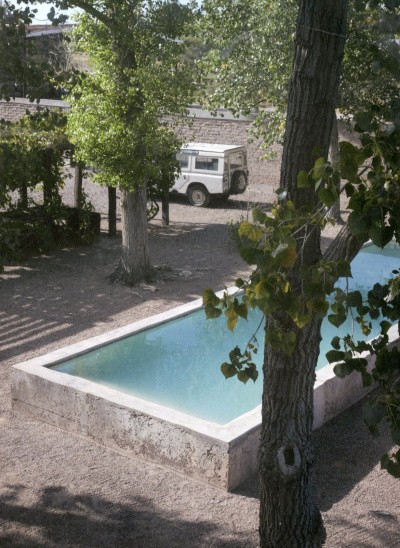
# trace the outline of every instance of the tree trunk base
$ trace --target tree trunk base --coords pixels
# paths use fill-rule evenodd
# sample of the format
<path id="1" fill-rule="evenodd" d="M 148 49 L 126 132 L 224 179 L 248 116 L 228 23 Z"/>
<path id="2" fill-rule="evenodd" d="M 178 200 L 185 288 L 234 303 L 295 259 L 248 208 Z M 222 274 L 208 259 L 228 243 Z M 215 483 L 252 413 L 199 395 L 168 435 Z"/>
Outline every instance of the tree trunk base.
<path id="1" fill-rule="evenodd" d="M 153 267 L 149 267 L 143 270 L 132 272 L 127 271 L 121 261 L 120 261 L 114 271 L 108 276 L 108 280 L 112 283 L 118 283 L 124 285 L 131 286 L 135 286 L 143 282 L 148 282 L 146 283 L 154 282 L 157 276 L 157 270 Z"/>

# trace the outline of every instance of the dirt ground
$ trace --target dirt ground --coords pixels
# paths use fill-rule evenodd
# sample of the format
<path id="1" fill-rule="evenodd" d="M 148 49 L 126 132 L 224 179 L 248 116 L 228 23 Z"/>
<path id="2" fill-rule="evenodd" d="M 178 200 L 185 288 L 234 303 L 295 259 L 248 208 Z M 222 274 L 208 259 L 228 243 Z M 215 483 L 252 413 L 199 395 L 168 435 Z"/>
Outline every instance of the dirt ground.
<path id="1" fill-rule="evenodd" d="M 159 285 L 130 288 L 109 284 L 106 277 L 118 261 L 120 240 L 103 234 L 96 246 L 61 250 L 33 258 L 20 265 L 9 266 L 0 278 L 0 346 L 1 354 L 0 383 L 1 405 L 0 482 L 0 545 L 22 547 L 112 547 L 157 548 L 188 547 L 256 547 L 258 543 L 258 479 L 254 477 L 231 494 L 197 482 L 168 469 L 137 459 L 130 459 L 98 445 L 11 411 L 10 370 L 12 365 L 91 336 L 107 331 L 199 297 L 203 288 L 211 287 L 218 290 L 231 285 L 236 277 L 249 271 L 236 254 L 227 225 L 247 215 L 248 202 L 268 205 L 272 198 L 271 191 L 256 185 L 246 194 L 206 209 L 196 209 L 179 200 L 171 204 L 171 226 L 163 229 L 158 218 L 150 223 L 150 244 L 153 263 L 171 266 L 174 276 Z M 400 547 L 400 483 L 380 470 L 379 457 L 391 444 L 386 433 L 373 440 L 362 424 L 361 405 L 357 404 L 314 433 L 316 464 L 316 497 L 327 525 L 327 547 Z M 89 192 L 96 209 L 105 212 L 106 194 L 96 187 Z M 333 233 L 332 229 L 324 236 L 326 244 Z"/>

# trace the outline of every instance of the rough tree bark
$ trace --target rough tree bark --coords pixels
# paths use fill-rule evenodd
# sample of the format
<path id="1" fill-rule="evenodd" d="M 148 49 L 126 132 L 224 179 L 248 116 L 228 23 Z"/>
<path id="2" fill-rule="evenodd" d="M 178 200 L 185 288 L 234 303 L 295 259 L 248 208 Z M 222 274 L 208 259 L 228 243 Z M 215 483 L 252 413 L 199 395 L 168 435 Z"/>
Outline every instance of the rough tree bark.
<path id="1" fill-rule="evenodd" d="M 313 417 L 313 389 L 320 337 L 320 320 L 315 319 L 302 330 L 297 329 L 298 337 L 295 352 L 290 357 L 266 344 L 265 348 L 260 459 L 261 500 L 260 509 L 260 547 L 317 547 L 323 544 L 325 533 L 320 513 L 312 499 L 312 476 L 313 454 L 311 440 Z M 317 203 L 313 189 L 296 189 L 297 174 L 302 170 L 310 171 L 318 157 L 328 158 L 328 154 L 345 40 L 347 12 L 347 0 L 301 0 L 297 23 L 295 55 L 290 86 L 280 185 L 288 190 L 288 195 L 298 207 L 309 207 Z M 312 265 L 321 258 L 319 230 L 313 230 L 302 250 L 302 265 Z M 277 314 L 267 320 L 279 322 L 283 327 L 293 327 L 285 314 Z M 294 270 L 291 282 L 294 290 L 300 291 L 299 273 Z M 298 237 L 299 249 L 303 242 L 304 234 Z"/>
<path id="2" fill-rule="evenodd" d="M 330 160 L 334 169 L 338 168 L 340 158 L 339 143 L 339 135 L 337 115 L 335 112 L 333 122 L 330 147 Z M 340 201 L 340 197 L 332 206 L 329 211 L 330 216 L 334 218 L 337 223 L 344 224 L 341 216 Z M 337 189 L 340 194 L 340 180 L 337 184 Z"/>
<path id="3" fill-rule="evenodd" d="M 116 204 L 116 198 L 117 200 L 116 192 L 116 188 L 108 186 L 107 188 L 108 190 L 108 236 L 112 237 L 116 236 L 117 231 Z"/>
<path id="4" fill-rule="evenodd" d="M 122 245 L 121 258 L 118 266 L 115 272 L 110 277 L 112 281 L 121 281 L 128 285 L 134 285 L 141 281 L 150 279 L 152 275 L 152 269 L 149 257 L 148 248 L 147 199 L 146 184 L 139 185 L 132 191 L 122 188 L 120 190 L 121 219 L 122 235 Z"/>

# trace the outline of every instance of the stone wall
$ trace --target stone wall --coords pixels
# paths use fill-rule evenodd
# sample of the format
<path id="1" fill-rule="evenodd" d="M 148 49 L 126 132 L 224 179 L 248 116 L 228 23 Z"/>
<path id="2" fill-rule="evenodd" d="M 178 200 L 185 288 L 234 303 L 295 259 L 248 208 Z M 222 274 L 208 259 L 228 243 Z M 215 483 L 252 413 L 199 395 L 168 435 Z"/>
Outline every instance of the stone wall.
<path id="1" fill-rule="evenodd" d="M 194 118 L 190 127 L 180 127 L 178 131 L 181 135 L 185 136 L 186 141 L 226 144 L 230 144 L 247 145 L 248 152 L 249 178 L 250 183 L 255 184 L 270 184 L 272 189 L 279 187 L 279 177 L 281 157 L 281 147 L 276 147 L 276 158 L 268 160 L 262 159 L 262 151 L 260 151 L 260 141 L 252 141 L 249 131 L 253 120 L 251 117 L 244 117 L 234 118 L 229 112 L 224 109 L 218 109 L 217 116 L 213 116 L 197 107 L 190 107 L 190 115 Z"/>
<path id="2" fill-rule="evenodd" d="M 218 109 L 216 117 L 196 106 L 189 108 L 192 121 L 191 126 L 179 127 L 176 131 L 184 137 L 186 142 L 206 142 L 210 143 L 248 145 L 248 152 L 249 180 L 250 184 L 268 184 L 272 190 L 279 186 L 279 178 L 281 158 L 281 146 L 275 145 L 276 158 L 266 160 L 262 159 L 262 152 L 259 148 L 259 141 L 252 142 L 249 132 L 252 121 L 252 117 L 244 117 L 234 118 L 226 109 Z M 67 102 L 56 100 L 41 100 L 40 104 L 32 103 L 27 99 L 19 98 L 8 102 L 0 100 L 0 118 L 9 121 L 14 121 L 25 114 L 27 110 L 33 112 L 39 108 L 57 108 L 66 111 L 70 110 Z M 354 144 L 358 144 L 357 138 L 344 123 L 339 123 L 339 129 L 340 139 L 351 140 Z"/>
<path id="3" fill-rule="evenodd" d="M 212 116 L 194 105 L 190 110 L 193 121 L 190 127 L 180 127 L 177 131 L 188 141 L 206 142 L 213 143 L 247 145 L 248 149 L 249 180 L 251 184 L 270 184 L 272 189 L 278 187 L 280 163 L 280 147 L 277 147 L 277 157 L 272 160 L 262 160 L 258 142 L 250 142 L 250 136 L 248 132 L 252 122 L 252 118 L 242 117 L 235 119 L 227 110 L 219 109 L 217 116 Z M 68 111 L 70 106 L 65 102 L 57 100 L 42 100 L 39 104 L 33 103 L 26 99 L 19 98 L 8 102 L 0 100 L 0 118 L 9 121 L 15 121 L 26 113 L 26 111 L 33 112 L 41 108 L 57 108 Z"/>
<path id="4" fill-rule="evenodd" d="M 39 104 L 32 102 L 25 98 L 18 98 L 8 102 L 4 100 L 0 100 L 0 120 L 10 121 L 13 122 L 17 120 L 28 112 L 32 113 L 37 111 L 39 109 L 57 109 L 69 111 L 69 106 L 66 102 L 58 100 L 41 100 Z"/>

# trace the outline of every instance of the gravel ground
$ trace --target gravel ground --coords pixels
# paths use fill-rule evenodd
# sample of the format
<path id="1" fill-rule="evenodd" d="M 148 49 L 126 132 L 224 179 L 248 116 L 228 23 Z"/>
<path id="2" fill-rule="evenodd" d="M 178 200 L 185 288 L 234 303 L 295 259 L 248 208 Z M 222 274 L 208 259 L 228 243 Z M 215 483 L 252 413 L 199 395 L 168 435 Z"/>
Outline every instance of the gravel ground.
<path id="1" fill-rule="evenodd" d="M 270 204 L 272 197 L 271 189 L 256 185 L 247 194 L 206 209 L 192 208 L 181 198 L 171 204 L 171 226 L 163 229 L 159 217 L 150 224 L 150 244 L 153 263 L 169 265 L 177 275 L 171 280 L 152 287 L 142 286 L 131 288 L 108 284 L 106 277 L 118 261 L 120 238 L 108 238 L 104 233 L 96 246 L 58 250 L 51 254 L 33 257 L 24 264 L 9 266 L 0 281 L 0 398 L 1 418 L 0 546 L 30 547 L 137 547 L 152 548 L 189 547 L 254 547 L 258 545 L 258 479 L 254 476 L 233 493 L 228 494 L 216 488 L 198 483 L 166 468 L 125 456 L 12 411 L 10 396 L 10 370 L 12 365 L 91 336 L 96 335 L 199 297 L 203 288 L 212 287 L 216 290 L 232 285 L 235 278 L 249 271 L 239 258 L 229 237 L 228 223 L 237 221 L 246 216 L 248 203 Z M 400 547 L 400 484 L 379 468 L 379 456 L 391 446 L 387 432 L 377 439 L 371 438 L 362 424 L 361 405 L 357 404 L 314 433 L 316 460 L 316 497 L 323 513 L 328 535 L 327 547 Z M 106 190 L 94 186 L 86 190 L 98 210 L 106 213 Z M 324 236 L 326 244 L 335 232 L 330 228 Z M 67 184 L 65 195 L 70 200 L 71 185 Z"/>

